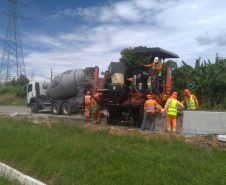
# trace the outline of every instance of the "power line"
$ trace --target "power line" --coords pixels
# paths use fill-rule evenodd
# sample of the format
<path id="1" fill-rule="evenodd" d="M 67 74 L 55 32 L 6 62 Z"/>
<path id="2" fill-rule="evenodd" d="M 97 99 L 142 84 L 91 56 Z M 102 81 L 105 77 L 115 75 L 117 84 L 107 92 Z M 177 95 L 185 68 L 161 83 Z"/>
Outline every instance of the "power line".
<path id="1" fill-rule="evenodd" d="M 32 73 L 29 74 L 29 78 L 30 82 L 34 82 L 35 80 L 34 81 L 34 76 L 35 76 L 33 71 L 32 69 Z"/>

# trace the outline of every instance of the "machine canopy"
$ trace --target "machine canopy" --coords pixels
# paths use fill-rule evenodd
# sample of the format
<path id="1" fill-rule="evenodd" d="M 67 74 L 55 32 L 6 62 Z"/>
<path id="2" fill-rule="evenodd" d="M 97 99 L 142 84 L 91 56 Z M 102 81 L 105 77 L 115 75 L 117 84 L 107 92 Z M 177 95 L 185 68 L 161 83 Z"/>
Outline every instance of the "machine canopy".
<path id="1" fill-rule="evenodd" d="M 163 59 L 168 58 L 179 58 L 179 56 L 178 55 L 171 52 L 165 50 L 158 47 L 154 47 L 156 48 L 140 48 L 136 49 L 134 53 L 137 54 L 138 54 L 149 57 L 150 56 L 158 57 Z"/>

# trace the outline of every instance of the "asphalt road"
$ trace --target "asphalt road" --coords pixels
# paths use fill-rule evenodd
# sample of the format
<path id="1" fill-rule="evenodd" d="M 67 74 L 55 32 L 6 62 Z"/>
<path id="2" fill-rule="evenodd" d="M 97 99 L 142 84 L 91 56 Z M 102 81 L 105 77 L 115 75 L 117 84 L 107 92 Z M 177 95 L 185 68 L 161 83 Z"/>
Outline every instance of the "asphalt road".
<path id="1" fill-rule="evenodd" d="M 30 107 L 22 106 L 0 106 L 0 113 L 4 113 L 13 114 L 17 113 L 20 114 L 32 114 L 31 111 Z M 40 111 L 41 114 L 45 114 L 50 113 L 52 112 L 49 110 L 45 110 L 47 111 Z"/>
<path id="2" fill-rule="evenodd" d="M 16 115 L 20 115 L 25 116 L 39 118 L 44 118 L 57 120 L 61 119 L 60 120 L 79 121 L 80 123 L 91 124 L 92 124 L 92 120 L 91 118 L 87 118 L 82 114 L 73 114 L 68 116 L 60 115 L 54 115 L 52 114 L 50 109 L 48 110 L 39 111 L 38 113 L 32 113 L 29 107 L 23 106 L 0 106 L 0 114 L 7 114 L 12 116 Z M 162 120 L 162 117 L 158 116 L 157 115 L 155 123 L 156 121 L 155 129 L 158 130 L 165 130 L 166 128 L 166 122 L 164 117 Z M 105 117 L 101 119 L 101 125 L 103 126 L 110 127 L 113 125 L 108 125 L 107 122 L 107 113 L 108 112 L 104 111 L 105 115 Z M 182 130 L 181 119 L 182 118 L 181 116 L 179 117 L 180 121 L 178 119 L 177 130 L 180 132 Z M 148 120 L 146 124 L 146 129 L 150 128 L 150 120 Z"/>
<path id="3" fill-rule="evenodd" d="M 31 113 L 31 112 L 30 108 L 29 108 L 25 106 L 0 106 L 0 113 L 7 113 L 12 114 L 16 113 L 23 114 L 27 114 Z"/>
<path id="4" fill-rule="evenodd" d="M 68 116 L 60 115 L 54 115 L 52 114 L 50 108 L 48 111 L 48 109 L 40 111 L 37 113 L 32 113 L 30 107 L 22 106 L 0 106 L 0 114 L 7 114 L 12 116 L 17 115 L 19 115 L 33 117 L 39 118 L 37 117 L 44 118 L 45 118 L 57 120 L 61 119 L 62 120 L 69 120 L 73 121 L 74 120 L 78 120 L 85 123 L 89 123 L 92 124 L 92 120 L 91 118 L 87 118 L 82 114 L 73 114 Z M 107 125 L 107 121 L 106 117 L 101 120 L 101 125 L 105 126 Z"/>

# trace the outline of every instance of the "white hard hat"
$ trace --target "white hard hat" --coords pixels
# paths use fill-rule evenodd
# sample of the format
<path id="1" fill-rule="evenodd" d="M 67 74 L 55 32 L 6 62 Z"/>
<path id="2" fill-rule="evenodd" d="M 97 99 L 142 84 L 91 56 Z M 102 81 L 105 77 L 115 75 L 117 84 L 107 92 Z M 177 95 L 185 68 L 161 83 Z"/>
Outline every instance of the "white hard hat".
<path id="1" fill-rule="evenodd" d="M 156 58 L 155 56 L 154 61 L 156 64 L 159 60 L 159 58 L 157 57 Z"/>

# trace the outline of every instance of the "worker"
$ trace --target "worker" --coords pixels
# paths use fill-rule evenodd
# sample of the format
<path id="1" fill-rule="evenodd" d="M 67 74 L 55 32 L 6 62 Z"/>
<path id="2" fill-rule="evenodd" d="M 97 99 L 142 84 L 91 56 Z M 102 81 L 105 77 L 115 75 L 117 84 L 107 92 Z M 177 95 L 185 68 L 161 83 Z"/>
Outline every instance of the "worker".
<path id="1" fill-rule="evenodd" d="M 176 122 L 177 110 L 179 106 L 180 110 L 183 110 L 184 107 L 182 103 L 177 100 L 178 93 L 177 92 L 173 92 L 169 99 L 167 101 L 164 108 L 163 112 L 166 112 L 167 111 L 166 121 L 167 123 L 167 131 L 170 132 L 176 133 Z M 171 123 L 172 121 L 172 125 L 171 127 Z"/>
<path id="2" fill-rule="evenodd" d="M 186 103 L 188 111 L 189 110 L 193 110 L 197 109 L 198 111 L 199 104 L 197 99 L 195 95 L 191 94 L 189 90 L 187 89 L 185 89 L 184 92 L 185 97 L 182 102 L 183 104 Z"/>
<path id="3" fill-rule="evenodd" d="M 94 126 L 98 126 L 100 124 L 100 120 L 99 107 L 98 103 L 99 95 L 97 94 L 95 94 L 91 102 L 91 106 L 92 114 L 93 124 Z"/>
<path id="4" fill-rule="evenodd" d="M 87 110 L 88 112 L 91 105 L 91 100 L 90 91 L 87 91 L 86 95 L 87 94 L 85 97 L 85 113 Z"/>
<path id="5" fill-rule="evenodd" d="M 150 118 L 151 124 L 151 126 L 150 131 L 154 131 L 155 125 L 155 109 L 158 109 L 160 112 L 162 109 L 162 108 L 156 101 L 152 99 L 152 95 L 148 94 L 147 96 L 147 100 L 144 105 L 144 116 L 142 124 L 140 130 L 142 130 L 143 132 L 147 119 Z"/>
<path id="6" fill-rule="evenodd" d="M 159 72 L 159 76 L 161 76 L 162 64 L 157 56 L 156 58 L 155 56 L 154 61 L 154 62 L 150 64 L 146 65 L 143 66 L 146 67 L 151 67 L 158 70 Z"/>
<path id="7" fill-rule="evenodd" d="M 143 66 L 146 67 L 152 67 L 153 69 L 152 75 L 149 76 L 147 80 L 147 82 L 148 90 L 152 92 L 154 88 L 155 89 L 156 89 L 158 85 L 159 81 L 159 79 L 161 76 L 162 64 L 157 56 L 156 58 L 155 56 L 154 61 L 154 62 L 150 64 L 146 65 Z M 159 75 L 157 75 L 157 70 L 158 72 Z"/>

